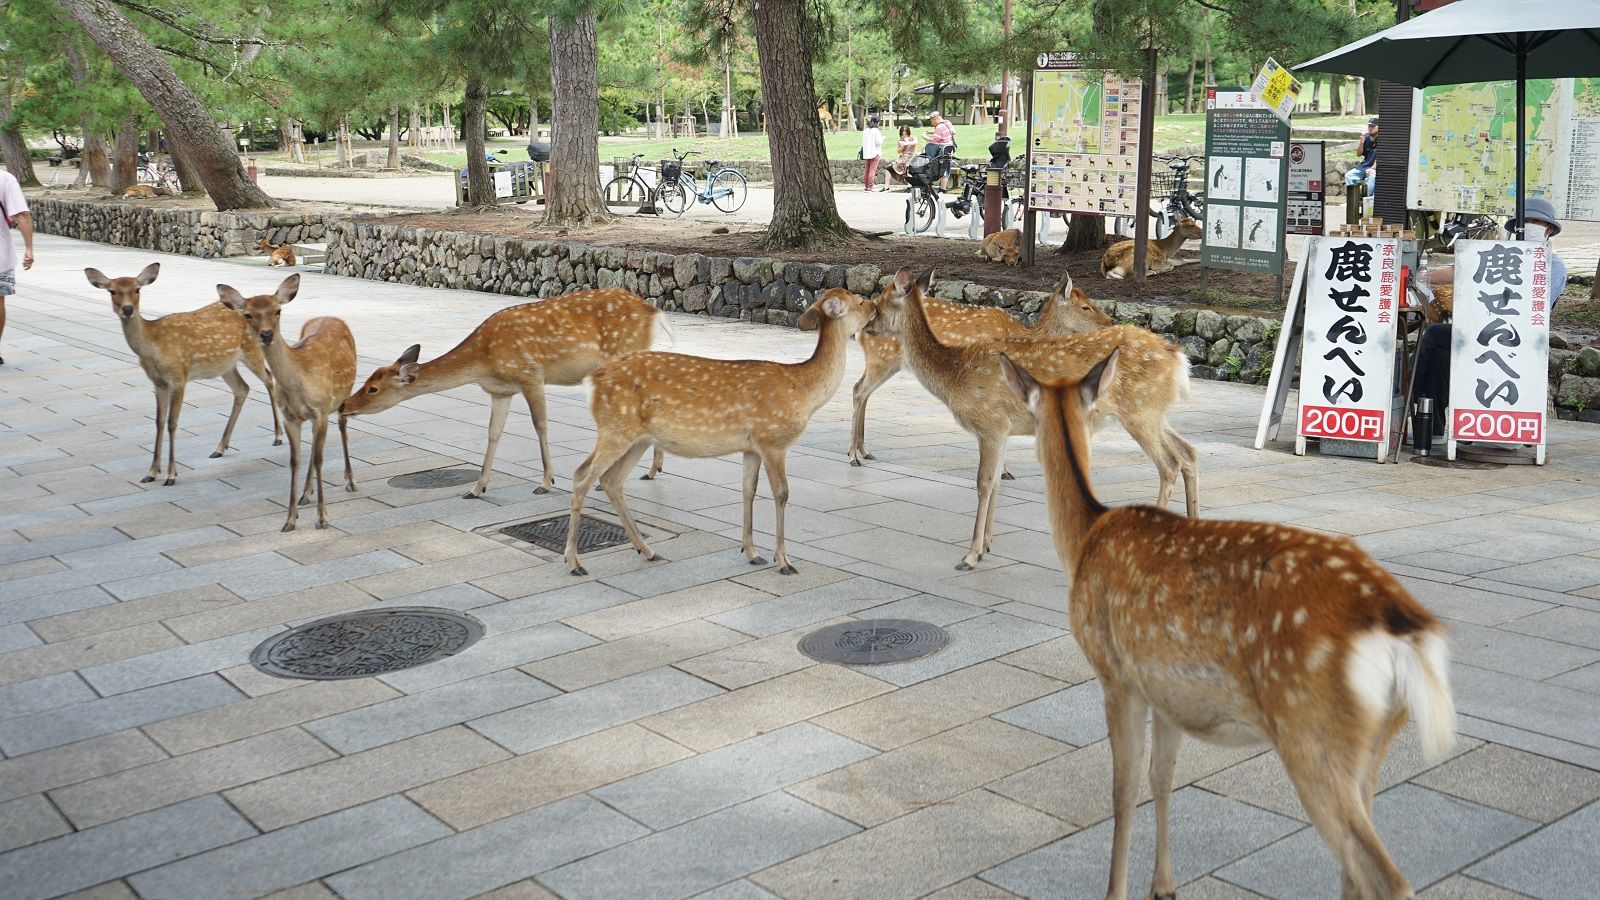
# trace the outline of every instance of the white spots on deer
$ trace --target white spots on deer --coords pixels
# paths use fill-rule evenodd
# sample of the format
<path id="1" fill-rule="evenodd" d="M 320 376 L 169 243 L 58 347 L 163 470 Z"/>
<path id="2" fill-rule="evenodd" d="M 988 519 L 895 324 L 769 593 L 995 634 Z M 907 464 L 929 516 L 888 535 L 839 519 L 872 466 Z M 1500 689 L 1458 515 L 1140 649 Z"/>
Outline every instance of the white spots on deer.
<path id="1" fill-rule="evenodd" d="M 1303 607 L 1299 607 L 1294 612 L 1291 619 L 1292 624 L 1297 627 L 1302 626 L 1306 621 L 1308 617 L 1308 613 L 1307 609 Z"/>
<path id="2" fill-rule="evenodd" d="M 1314 673 L 1320 671 L 1333 655 L 1334 645 L 1331 639 L 1327 637 L 1317 637 L 1307 654 L 1305 665 L 1306 672 Z"/>
<path id="3" fill-rule="evenodd" d="M 1271 628 L 1273 634 L 1277 634 L 1280 631 L 1283 619 L 1283 614 L 1282 610 L 1277 610 L 1274 615 Z"/>

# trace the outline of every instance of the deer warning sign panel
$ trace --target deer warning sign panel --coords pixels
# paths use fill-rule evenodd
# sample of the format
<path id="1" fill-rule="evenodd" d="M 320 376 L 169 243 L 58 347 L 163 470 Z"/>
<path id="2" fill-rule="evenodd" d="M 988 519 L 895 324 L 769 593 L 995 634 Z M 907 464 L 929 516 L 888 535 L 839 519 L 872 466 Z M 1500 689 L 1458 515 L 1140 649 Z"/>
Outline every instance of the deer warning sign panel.
<path id="1" fill-rule="evenodd" d="M 1394 239 L 1311 237 L 1313 246 L 1306 283 L 1303 344 L 1300 383 L 1300 436 L 1384 443 L 1387 439 L 1393 392 L 1396 337 L 1396 305 L 1400 292 L 1399 241 Z"/>

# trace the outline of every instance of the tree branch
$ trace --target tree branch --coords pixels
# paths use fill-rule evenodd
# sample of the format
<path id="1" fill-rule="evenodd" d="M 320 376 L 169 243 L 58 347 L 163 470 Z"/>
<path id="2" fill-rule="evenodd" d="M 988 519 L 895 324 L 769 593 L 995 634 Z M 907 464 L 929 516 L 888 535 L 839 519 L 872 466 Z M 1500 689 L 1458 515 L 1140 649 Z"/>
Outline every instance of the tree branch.
<path id="1" fill-rule="evenodd" d="M 282 41 L 271 41 L 257 37 L 234 37 L 203 31 L 184 24 L 168 9 L 149 6 L 135 0 L 114 0 L 117 4 L 141 14 L 198 41 L 211 44 L 275 46 L 282 46 Z"/>

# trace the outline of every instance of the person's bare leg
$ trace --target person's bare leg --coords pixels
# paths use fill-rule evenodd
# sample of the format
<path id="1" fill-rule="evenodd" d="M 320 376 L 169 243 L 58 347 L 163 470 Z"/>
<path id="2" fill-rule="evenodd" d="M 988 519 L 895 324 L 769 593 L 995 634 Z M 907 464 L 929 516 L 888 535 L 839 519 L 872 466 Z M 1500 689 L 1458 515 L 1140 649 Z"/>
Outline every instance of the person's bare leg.
<path id="1" fill-rule="evenodd" d="M 5 296 L 0 296 L 0 340 L 3 340 L 3 336 L 6 318 L 5 300 Z M 4 364 L 3 354 L 3 350 L 0 350 L 0 364 Z"/>

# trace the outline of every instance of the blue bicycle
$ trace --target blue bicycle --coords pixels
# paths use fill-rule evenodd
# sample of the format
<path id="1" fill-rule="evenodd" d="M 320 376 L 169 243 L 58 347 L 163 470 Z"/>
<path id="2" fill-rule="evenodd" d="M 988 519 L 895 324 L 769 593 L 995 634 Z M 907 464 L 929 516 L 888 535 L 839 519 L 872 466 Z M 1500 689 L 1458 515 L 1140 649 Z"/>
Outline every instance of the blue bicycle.
<path id="1" fill-rule="evenodd" d="M 719 161 L 707 160 L 704 189 L 698 187 L 693 178 L 681 166 L 690 155 L 698 155 L 698 151 L 688 151 L 681 154 L 674 148 L 675 165 L 662 165 L 663 177 L 658 196 L 661 206 L 670 213 L 682 216 L 693 202 L 712 205 L 724 213 L 732 213 L 741 208 L 747 197 L 748 189 L 746 176 L 736 168 L 722 165 Z"/>

